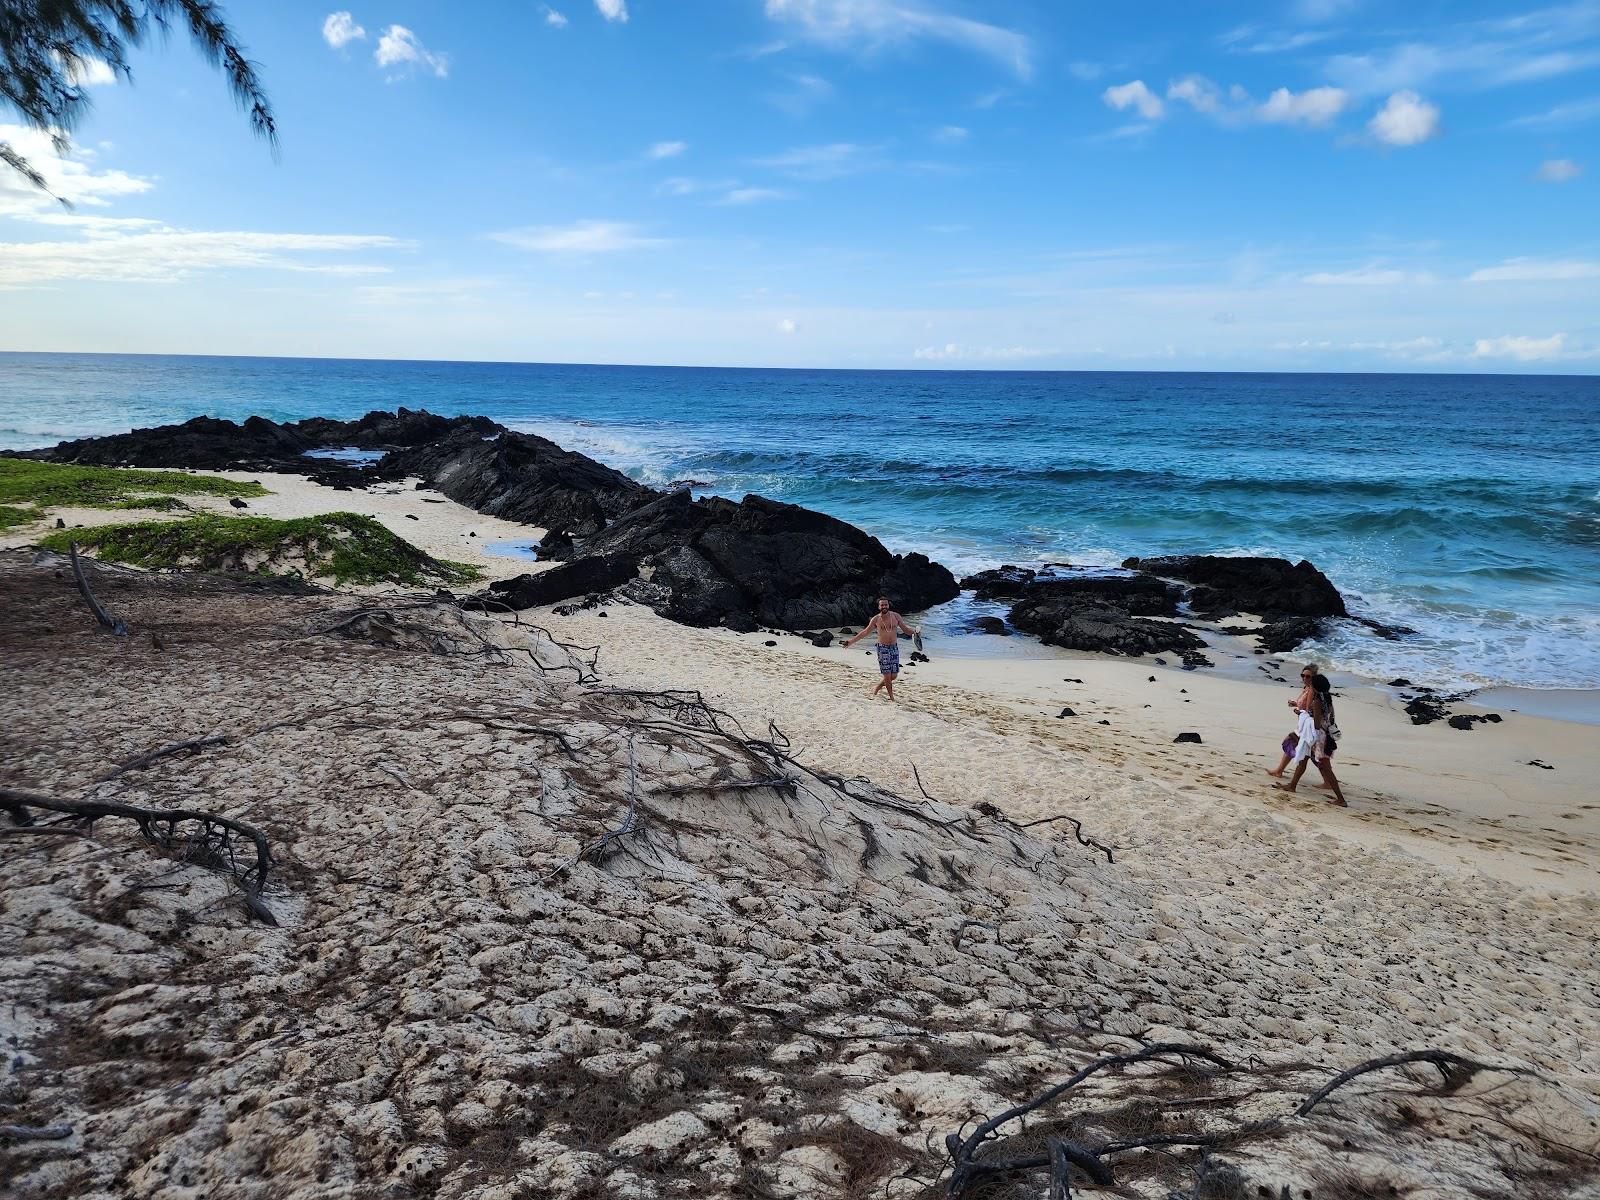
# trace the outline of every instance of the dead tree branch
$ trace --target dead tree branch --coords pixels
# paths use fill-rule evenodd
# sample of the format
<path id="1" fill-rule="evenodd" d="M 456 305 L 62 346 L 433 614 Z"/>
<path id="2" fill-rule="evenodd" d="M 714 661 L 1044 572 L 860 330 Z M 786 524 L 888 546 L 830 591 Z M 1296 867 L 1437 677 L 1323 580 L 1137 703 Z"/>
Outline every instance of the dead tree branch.
<path id="1" fill-rule="evenodd" d="M 18 825 L 33 826 L 32 810 L 62 814 L 71 822 L 90 829 L 95 821 L 109 817 L 133 820 L 146 842 L 183 860 L 229 876 L 238 884 L 250 914 L 272 926 L 278 923 L 261 898 L 273 860 L 266 835 L 252 826 L 212 812 L 184 809 L 156 810 L 108 801 L 66 800 L 0 786 L 0 809 L 7 810 Z M 235 852 L 235 836 L 250 840 L 255 852 L 253 864 L 241 864 Z"/>
<path id="2" fill-rule="evenodd" d="M 128 636 L 128 630 L 124 622 L 119 618 L 113 618 L 96 598 L 89 584 L 86 570 L 78 554 L 75 541 L 69 541 L 70 560 L 78 590 L 100 625 L 109 630 L 116 636 Z"/>
<path id="3" fill-rule="evenodd" d="M 74 1127 L 64 1124 L 45 1126 L 29 1126 L 13 1124 L 0 1125 L 0 1138 L 16 1141 L 43 1140 L 60 1140 L 72 1136 Z"/>
<path id="4" fill-rule="evenodd" d="M 1096 849 L 1105 854 L 1108 863 L 1114 863 L 1113 853 L 1111 848 L 1092 838 L 1087 837 L 1084 833 L 1082 823 L 1077 818 L 1064 814 L 1019 824 L 1017 828 L 1024 829 L 1043 824 L 1064 820 L 1071 823 L 1077 842 L 1083 846 Z"/>
<path id="5" fill-rule="evenodd" d="M 1445 1092 L 1454 1091 L 1468 1082 L 1480 1071 L 1491 1071 L 1514 1074 L 1535 1074 L 1530 1071 L 1487 1064 L 1438 1050 L 1424 1050 L 1403 1053 L 1370 1060 L 1342 1072 L 1305 1100 L 1295 1111 L 1294 1117 L 1306 1117 L 1334 1091 L 1357 1077 L 1379 1070 L 1416 1063 L 1429 1063 L 1440 1071 Z"/>
<path id="6" fill-rule="evenodd" d="M 98 782 L 107 782 L 127 772 L 140 769 L 162 758 L 180 754 L 192 755 L 209 746 L 230 744 L 233 739 L 227 735 L 215 735 L 183 741 L 164 746 L 129 759 L 120 764 L 116 768 L 99 778 Z"/>

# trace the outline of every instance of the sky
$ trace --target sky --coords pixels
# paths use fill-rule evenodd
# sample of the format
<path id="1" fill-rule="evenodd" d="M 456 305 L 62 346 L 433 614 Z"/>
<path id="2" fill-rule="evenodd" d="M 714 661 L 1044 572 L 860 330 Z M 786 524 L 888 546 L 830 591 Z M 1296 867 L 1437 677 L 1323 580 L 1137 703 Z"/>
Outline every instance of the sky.
<path id="1" fill-rule="evenodd" d="M 218 76 L 177 36 L 133 53 L 131 82 L 90 61 L 80 67 L 94 104 L 64 158 L 0 104 L 0 137 L 31 156 L 70 211 L 0 165 L 0 349 L 758 366 L 984 369 L 1600 372 L 1600 3 L 1336 0 L 1098 5 L 1066 0 L 561 0 L 555 3 L 344 0 L 353 6 L 231 0 L 227 16 L 261 70 L 282 132 L 277 152 L 253 136 Z"/>

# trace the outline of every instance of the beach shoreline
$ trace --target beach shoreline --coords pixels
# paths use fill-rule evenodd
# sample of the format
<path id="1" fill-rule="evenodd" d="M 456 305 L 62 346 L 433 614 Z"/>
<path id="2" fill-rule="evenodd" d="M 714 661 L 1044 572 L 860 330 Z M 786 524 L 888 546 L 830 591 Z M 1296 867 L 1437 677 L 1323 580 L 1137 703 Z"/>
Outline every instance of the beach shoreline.
<path id="1" fill-rule="evenodd" d="M 1080 653 L 1042 644 L 1028 635 L 953 634 L 930 622 L 926 645 L 931 661 L 906 666 L 895 713 L 926 706 L 993 729 L 1008 723 L 1015 737 L 1091 756 L 1161 780 L 1202 804 L 1225 798 L 1364 845 L 1395 845 L 1449 871 L 1478 871 L 1527 886 L 1582 892 L 1600 891 L 1600 809 L 1587 782 L 1600 776 L 1600 750 L 1583 723 L 1590 698 L 1580 692 L 1518 712 L 1519 691 L 1469 698 L 1452 707 L 1502 718 L 1465 729 L 1411 723 L 1398 699 L 1403 692 L 1382 681 L 1334 675 L 1344 741 L 1335 763 L 1352 806 L 1341 812 L 1326 803 L 1311 771 L 1294 797 L 1275 792 L 1264 770 L 1277 761 L 1277 743 L 1293 723 L 1287 704 L 1303 654 L 1257 655 L 1250 639 L 1220 633 L 1218 622 L 1187 621 L 1204 634 L 1215 667 L 1183 670 L 1172 655 L 1121 657 Z M 871 686 L 867 649 L 820 648 L 796 632 L 697 629 L 673 623 L 627 601 L 612 601 L 604 619 L 582 609 L 563 616 L 541 608 L 527 614 L 575 641 L 604 640 L 606 660 L 641 683 L 660 684 L 659 672 L 672 663 L 672 683 L 718 695 L 727 686 L 744 704 L 760 704 L 759 679 L 725 680 L 724 659 L 734 646 L 759 648 L 774 699 L 783 695 L 786 681 L 823 671 L 828 694 L 846 698 Z M 377 483 L 362 491 L 337 490 L 301 475 L 220 470 L 223 479 L 264 483 L 271 494 L 249 501 L 251 514 L 287 518 L 344 510 L 370 516 L 433 556 L 475 566 L 486 583 L 550 569 L 531 554 L 544 530 L 478 513 L 408 479 Z M 784 710 L 780 723 L 801 723 L 819 755 L 849 754 L 812 714 Z M 70 526 L 172 516 L 89 509 L 52 510 Z M 198 511 L 233 512 L 221 497 L 194 497 L 188 503 Z M 0 548 L 25 545 L 37 530 L 22 529 L 0 536 Z M 1199 733 L 1200 745 L 1174 743 L 1179 733 Z"/>

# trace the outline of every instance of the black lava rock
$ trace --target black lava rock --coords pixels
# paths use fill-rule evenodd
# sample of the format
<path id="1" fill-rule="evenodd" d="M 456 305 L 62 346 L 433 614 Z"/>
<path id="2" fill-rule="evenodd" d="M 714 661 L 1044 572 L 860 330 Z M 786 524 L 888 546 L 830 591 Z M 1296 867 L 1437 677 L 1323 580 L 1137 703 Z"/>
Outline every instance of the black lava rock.
<path id="1" fill-rule="evenodd" d="M 1187 555 L 1124 560 L 1124 568 L 1196 585 L 1190 596 L 1191 607 L 1200 612 L 1219 612 L 1230 609 L 1252 613 L 1268 618 L 1295 616 L 1327 617 L 1348 615 L 1343 599 L 1328 579 L 1307 560 L 1292 564 L 1282 558 Z"/>
<path id="2" fill-rule="evenodd" d="M 487 592 L 477 599 L 491 599 L 502 605 L 518 610 L 549 604 L 587 594 L 608 591 L 634 578 L 636 567 L 631 560 L 616 556 L 593 556 L 580 559 L 537 573 L 520 575 L 512 579 L 492 583 Z"/>
<path id="3" fill-rule="evenodd" d="M 1064 707 L 1057 715 L 1057 719 L 1065 718 L 1070 716 L 1073 717 L 1077 716 L 1076 712 L 1071 707 Z"/>
<path id="4" fill-rule="evenodd" d="M 1202 744 L 1202 739 L 1201 735 L 1195 732 L 1182 732 L 1174 738 L 1174 743 L 1183 743 Z"/>

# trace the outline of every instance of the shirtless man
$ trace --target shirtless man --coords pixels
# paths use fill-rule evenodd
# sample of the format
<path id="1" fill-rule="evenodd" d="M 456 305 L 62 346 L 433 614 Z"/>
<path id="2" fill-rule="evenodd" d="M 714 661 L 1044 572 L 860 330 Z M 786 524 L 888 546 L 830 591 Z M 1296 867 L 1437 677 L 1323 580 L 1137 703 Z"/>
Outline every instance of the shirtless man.
<path id="1" fill-rule="evenodd" d="M 900 670 L 898 638 L 902 630 L 913 637 L 918 631 L 909 626 L 899 614 L 893 611 L 887 598 L 881 596 L 877 602 L 879 611 L 867 624 L 863 630 L 843 643 L 844 648 L 848 648 L 872 632 L 878 633 L 876 649 L 881 679 L 871 692 L 874 697 L 882 689 L 890 701 L 894 700 L 893 686 Z"/>

